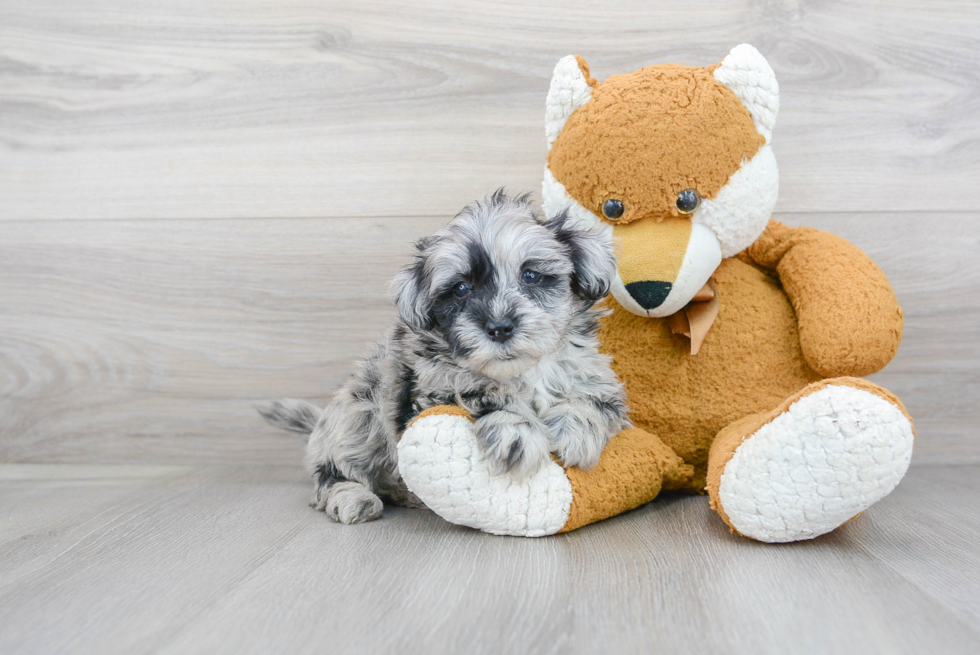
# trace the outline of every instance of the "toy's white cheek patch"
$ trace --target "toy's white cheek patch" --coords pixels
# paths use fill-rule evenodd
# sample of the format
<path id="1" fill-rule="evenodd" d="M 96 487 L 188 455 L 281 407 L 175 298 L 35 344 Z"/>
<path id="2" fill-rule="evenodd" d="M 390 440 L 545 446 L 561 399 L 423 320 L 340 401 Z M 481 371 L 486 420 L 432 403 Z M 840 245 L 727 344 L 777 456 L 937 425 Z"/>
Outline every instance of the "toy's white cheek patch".
<path id="1" fill-rule="evenodd" d="M 891 492 L 903 477 L 910 463 L 913 444 L 913 432 L 910 422 L 897 406 L 872 393 L 846 386 L 829 386 L 795 402 L 787 410 L 744 440 L 725 467 L 719 485 L 719 500 L 733 527 L 743 535 L 768 543 L 805 540 L 830 532 Z"/>
<path id="2" fill-rule="evenodd" d="M 772 148 L 765 144 L 751 160 L 745 161 L 713 199 L 704 199 L 692 218 L 693 223 L 704 225 L 713 231 L 721 245 L 723 259 L 734 256 L 755 242 L 764 231 L 775 207 L 778 196 L 778 170 Z"/>
<path id="3" fill-rule="evenodd" d="M 542 185 L 542 209 L 547 217 L 551 217 L 567 209 L 570 223 L 576 227 L 585 228 L 599 229 L 602 234 L 612 236 L 612 226 L 599 218 L 568 194 L 564 185 L 557 180 L 546 165 Z"/>
<path id="4" fill-rule="evenodd" d="M 398 446 L 399 470 L 408 488 L 434 512 L 449 522 L 482 530 L 494 534 L 530 537 L 556 534 L 567 522 L 572 501 L 571 485 L 562 467 L 550 460 L 535 474 L 519 482 L 507 475 L 492 475 L 477 442 L 472 422 L 463 416 L 434 414 L 417 419 L 404 433 Z"/>

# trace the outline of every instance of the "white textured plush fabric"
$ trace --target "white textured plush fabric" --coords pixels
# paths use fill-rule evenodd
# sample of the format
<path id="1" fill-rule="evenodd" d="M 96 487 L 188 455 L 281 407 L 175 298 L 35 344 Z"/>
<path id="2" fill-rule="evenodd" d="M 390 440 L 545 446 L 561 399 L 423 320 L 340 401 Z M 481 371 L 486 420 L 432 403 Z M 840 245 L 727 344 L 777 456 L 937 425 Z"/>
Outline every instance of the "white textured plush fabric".
<path id="1" fill-rule="evenodd" d="M 734 256 L 755 242 L 764 231 L 775 207 L 779 189 L 778 167 L 771 146 L 765 145 L 749 160 L 743 160 L 741 166 L 729 179 L 714 198 L 702 200 L 701 204 L 692 216 L 692 222 L 704 225 L 713 231 L 721 245 L 723 259 Z"/>
<path id="2" fill-rule="evenodd" d="M 483 455 L 477 444 L 472 422 L 464 417 L 452 415 L 432 415 L 418 419 L 404 433 L 399 443 L 399 470 L 409 489 L 415 494 L 434 512 L 451 523 L 472 527 L 494 534 L 531 537 L 550 535 L 559 531 L 566 524 L 572 501 L 571 485 L 561 466 L 551 461 L 528 479 L 518 482 L 507 475 L 491 475 Z"/>
<path id="3" fill-rule="evenodd" d="M 542 185 L 542 209 L 546 216 L 551 217 L 556 215 L 567 208 L 570 221 L 575 227 L 597 229 L 611 239 L 612 227 L 609 223 L 600 220 L 598 216 L 583 206 L 569 195 L 564 185 L 556 179 L 546 164 Z"/>
<path id="4" fill-rule="evenodd" d="M 571 55 L 562 58 L 555 67 L 546 101 L 546 111 L 545 120 L 547 141 L 549 148 L 560 133 L 570 115 L 589 100 L 592 94 L 592 90 L 582 72 L 575 56 Z"/>
<path id="5" fill-rule="evenodd" d="M 769 143 L 779 107 L 779 87 L 773 70 L 763 55 L 755 48 L 748 44 L 741 44 L 732 49 L 714 73 L 714 77 L 733 91 L 748 109 L 758 130 Z"/>
<path id="6" fill-rule="evenodd" d="M 794 402 L 788 410 L 744 440 L 726 466 L 720 482 L 719 500 L 732 525 L 742 534 L 764 542 L 786 542 L 810 539 L 833 530 L 891 492 L 905 474 L 910 462 L 913 444 L 912 425 L 898 407 L 873 393 L 845 386 L 830 386 Z"/>

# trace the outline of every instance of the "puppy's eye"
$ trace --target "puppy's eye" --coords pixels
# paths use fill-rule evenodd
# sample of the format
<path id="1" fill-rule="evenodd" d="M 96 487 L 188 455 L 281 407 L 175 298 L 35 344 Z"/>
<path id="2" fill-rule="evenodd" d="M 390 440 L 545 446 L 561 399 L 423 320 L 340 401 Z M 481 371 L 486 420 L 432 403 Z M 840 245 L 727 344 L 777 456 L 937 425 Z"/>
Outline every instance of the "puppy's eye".
<path id="1" fill-rule="evenodd" d="M 613 199 L 609 199 L 604 202 L 602 206 L 602 212 L 607 219 L 615 221 L 623 216 L 625 209 L 624 205 L 621 200 Z"/>
<path id="2" fill-rule="evenodd" d="M 542 276 L 541 274 L 535 271 L 531 270 L 525 270 L 522 274 L 522 281 L 527 284 L 536 284 L 541 280 Z"/>
<path id="3" fill-rule="evenodd" d="M 454 295 L 461 298 L 467 296 L 472 290 L 472 286 L 465 282 L 460 282 L 454 286 L 453 291 Z"/>
<path id="4" fill-rule="evenodd" d="M 679 193 L 676 202 L 676 207 L 681 214 L 691 214 L 697 209 L 701 201 L 701 198 L 697 191 L 693 189 L 688 189 Z"/>

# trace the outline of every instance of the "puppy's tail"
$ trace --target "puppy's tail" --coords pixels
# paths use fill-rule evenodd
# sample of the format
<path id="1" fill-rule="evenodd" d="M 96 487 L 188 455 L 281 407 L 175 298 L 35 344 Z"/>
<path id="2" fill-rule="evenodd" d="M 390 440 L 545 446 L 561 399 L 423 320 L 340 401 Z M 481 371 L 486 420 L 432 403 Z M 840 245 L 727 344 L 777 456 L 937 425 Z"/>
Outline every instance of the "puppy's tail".
<path id="1" fill-rule="evenodd" d="M 257 410 L 269 423 L 286 430 L 300 434 L 308 438 L 321 418 L 322 410 L 308 402 L 296 399 L 282 399 L 273 401 L 261 403 L 255 406 Z"/>

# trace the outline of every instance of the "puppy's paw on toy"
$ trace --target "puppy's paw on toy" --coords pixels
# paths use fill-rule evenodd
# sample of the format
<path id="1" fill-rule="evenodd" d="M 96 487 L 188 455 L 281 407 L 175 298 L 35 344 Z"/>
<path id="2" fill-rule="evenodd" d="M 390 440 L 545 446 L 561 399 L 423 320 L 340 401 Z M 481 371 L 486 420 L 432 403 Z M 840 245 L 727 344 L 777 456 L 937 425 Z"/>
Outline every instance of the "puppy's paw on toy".
<path id="1" fill-rule="evenodd" d="M 566 466 L 573 466 L 585 470 L 593 469 L 598 463 L 604 448 L 609 439 L 607 423 L 599 412 L 587 407 L 576 412 L 556 414 L 547 418 L 546 422 L 553 434 L 551 449 Z"/>
<path id="2" fill-rule="evenodd" d="M 463 409 L 448 406 L 432 408 L 420 415 L 404 433 L 399 444 L 399 470 L 408 487 L 434 512 L 449 522 L 503 535 L 535 537 L 557 533 L 566 525 L 572 502 L 572 488 L 563 468 L 547 457 L 536 471 L 521 480 L 509 473 L 494 474 L 495 462 L 486 456 L 479 442 L 474 422 Z"/>
<path id="3" fill-rule="evenodd" d="M 539 421 L 531 421 L 511 412 L 501 410 L 489 413 L 476 421 L 475 428 L 477 441 L 485 456 L 491 473 L 498 476 L 509 474 L 517 480 L 523 480 L 534 474 L 546 463 L 550 461 L 548 441 L 544 433 L 546 429 Z"/>

